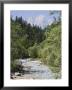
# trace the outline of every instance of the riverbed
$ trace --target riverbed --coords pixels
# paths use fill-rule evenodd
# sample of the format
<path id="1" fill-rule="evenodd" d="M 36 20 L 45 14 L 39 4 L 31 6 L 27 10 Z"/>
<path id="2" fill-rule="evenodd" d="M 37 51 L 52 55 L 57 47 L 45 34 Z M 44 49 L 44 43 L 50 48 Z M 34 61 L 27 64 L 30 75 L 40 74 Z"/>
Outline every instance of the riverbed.
<path id="1" fill-rule="evenodd" d="M 34 59 L 28 58 L 30 59 L 21 59 L 18 61 L 22 63 L 22 66 L 24 66 L 23 71 L 24 69 L 24 73 L 22 73 L 19 77 L 19 74 L 18 76 L 16 72 L 15 74 L 15 78 L 13 79 L 54 79 L 55 78 L 53 73 L 48 66 L 44 65 L 40 60 Z"/>

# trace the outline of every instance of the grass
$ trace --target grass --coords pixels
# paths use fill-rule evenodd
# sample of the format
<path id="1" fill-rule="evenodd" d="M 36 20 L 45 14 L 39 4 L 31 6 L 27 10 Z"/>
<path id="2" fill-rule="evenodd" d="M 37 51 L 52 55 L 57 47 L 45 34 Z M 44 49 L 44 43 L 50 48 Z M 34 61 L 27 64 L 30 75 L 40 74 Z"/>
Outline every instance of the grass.
<path id="1" fill-rule="evenodd" d="M 51 66 L 49 64 L 49 67 L 53 73 L 54 75 L 55 80 L 56 79 L 60 79 L 61 77 L 61 67 L 57 67 Z"/>

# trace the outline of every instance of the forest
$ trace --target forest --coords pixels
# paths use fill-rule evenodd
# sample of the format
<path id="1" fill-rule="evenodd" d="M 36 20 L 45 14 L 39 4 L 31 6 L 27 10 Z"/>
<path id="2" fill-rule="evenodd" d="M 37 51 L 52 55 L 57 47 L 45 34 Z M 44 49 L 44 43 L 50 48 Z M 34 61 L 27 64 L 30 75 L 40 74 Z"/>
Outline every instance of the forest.
<path id="1" fill-rule="evenodd" d="M 32 25 L 26 21 L 21 17 L 16 16 L 16 17 L 14 20 L 11 16 L 11 72 L 13 72 L 17 69 L 18 69 L 15 63 L 16 58 L 17 59 L 32 58 L 38 58 L 42 61 L 41 62 L 50 67 L 50 69 L 54 72 L 60 72 L 61 70 L 61 19 L 55 20 L 54 21 L 51 25 L 47 25 L 44 29 L 38 26 L 34 25 Z"/>

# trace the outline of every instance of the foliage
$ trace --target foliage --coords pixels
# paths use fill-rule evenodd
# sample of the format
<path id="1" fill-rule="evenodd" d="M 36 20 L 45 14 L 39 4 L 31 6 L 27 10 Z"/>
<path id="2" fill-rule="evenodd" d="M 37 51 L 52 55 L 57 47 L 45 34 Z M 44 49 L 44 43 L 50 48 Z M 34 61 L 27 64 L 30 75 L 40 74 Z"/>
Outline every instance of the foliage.
<path id="1" fill-rule="evenodd" d="M 23 70 L 23 66 L 21 64 L 17 64 L 17 61 L 11 61 L 11 71 L 12 73 L 17 72 L 21 72 Z"/>
<path id="2" fill-rule="evenodd" d="M 40 52 L 40 56 L 43 60 L 42 61 L 46 64 L 52 67 L 56 67 L 60 68 L 61 66 L 61 25 L 59 24 L 60 25 L 56 25 L 52 28 L 51 29 L 47 34 L 49 36 L 47 37 L 46 38 L 41 44 L 40 42 L 40 48 L 41 46 L 40 50 L 39 54 Z M 59 70 L 60 70 L 60 69 L 59 68 Z"/>
<path id="3" fill-rule="evenodd" d="M 15 20 L 14 21 L 11 17 L 11 69 L 12 71 L 16 70 L 14 71 L 18 70 L 18 67 L 20 67 L 15 64 L 15 60 L 21 58 L 29 58 L 27 57 L 36 58 L 41 58 L 40 60 L 47 65 L 49 65 L 49 66 L 58 68 L 58 70 L 60 70 L 61 64 L 61 21 L 59 18 L 58 21 L 54 21 L 52 24 L 47 26 L 46 28 L 42 29 L 40 28 L 42 27 L 34 26 L 34 25 L 32 26 L 21 18 L 23 17 L 17 17 L 17 15 Z"/>
<path id="4" fill-rule="evenodd" d="M 37 44 L 33 45 L 35 46 L 29 48 L 28 50 L 29 52 L 29 56 L 35 58 L 39 57 L 38 56 L 38 51 Z"/>

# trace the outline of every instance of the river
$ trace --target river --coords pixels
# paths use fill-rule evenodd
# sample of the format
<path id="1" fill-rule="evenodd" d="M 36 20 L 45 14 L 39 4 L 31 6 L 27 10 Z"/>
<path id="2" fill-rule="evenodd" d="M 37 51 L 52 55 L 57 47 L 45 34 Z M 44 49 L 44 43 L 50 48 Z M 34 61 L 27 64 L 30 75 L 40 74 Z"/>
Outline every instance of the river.
<path id="1" fill-rule="evenodd" d="M 29 58 L 30 59 L 21 59 L 18 61 L 22 62 L 22 66 L 24 66 L 23 70 L 25 71 L 24 74 L 20 75 L 22 76 L 16 75 L 14 79 L 54 79 L 54 75 L 51 70 L 50 70 L 48 66 L 44 65 L 40 60 L 34 59 L 33 60 Z"/>

